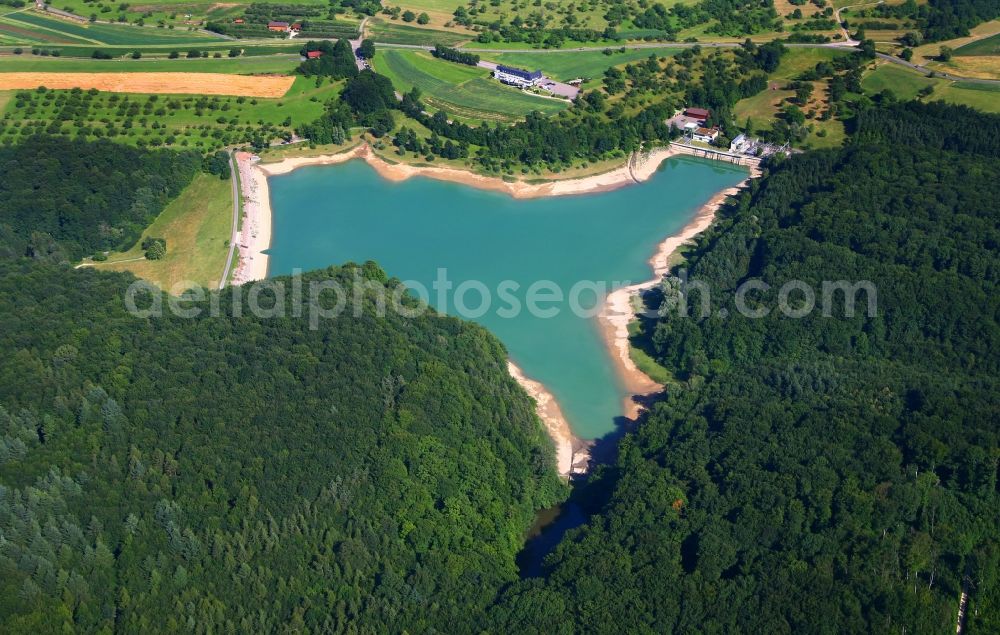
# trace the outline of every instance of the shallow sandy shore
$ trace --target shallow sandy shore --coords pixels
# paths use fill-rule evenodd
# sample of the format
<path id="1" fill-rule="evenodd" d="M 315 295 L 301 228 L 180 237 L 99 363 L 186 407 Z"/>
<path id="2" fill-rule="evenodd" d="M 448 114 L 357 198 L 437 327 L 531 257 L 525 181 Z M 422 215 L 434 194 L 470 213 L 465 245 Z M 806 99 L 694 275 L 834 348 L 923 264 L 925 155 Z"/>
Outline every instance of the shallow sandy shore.
<path id="1" fill-rule="evenodd" d="M 517 365 L 508 360 L 508 370 L 510 374 L 536 402 L 536 410 L 538 415 L 555 445 L 558 473 L 563 476 L 586 472 L 589 466 L 588 444 L 574 436 L 567 421 L 554 397 L 541 383 L 527 377 Z"/>
<path id="2" fill-rule="evenodd" d="M 654 276 L 647 281 L 617 289 L 608 295 L 603 309 L 599 317 L 604 335 L 619 375 L 623 380 L 626 390 L 630 393 L 623 405 L 625 416 L 631 419 L 637 418 L 641 409 L 640 400 L 634 399 L 661 391 L 663 387 L 640 370 L 630 356 L 628 325 L 634 320 L 637 309 L 635 301 L 647 290 L 656 286 L 670 270 L 670 260 L 680 247 L 708 228 L 714 220 L 716 212 L 729 197 L 735 195 L 753 179 L 761 174 L 754 166 L 748 179 L 738 185 L 719 192 L 701 207 L 690 223 L 677 234 L 669 237 L 659 244 L 656 253 L 648 260 Z"/>
<path id="3" fill-rule="evenodd" d="M 270 247 L 272 228 L 272 216 L 267 178 L 264 172 L 257 167 L 257 158 L 247 152 L 237 152 L 236 158 L 240 179 L 241 195 L 243 199 L 243 214 L 241 231 L 238 237 L 239 259 L 232 283 L 238 285 L 252 281 L 265 279 L 268 271 L 268 257 L 265 251 Z"/>
<path id="4" fill-rule="evenodd" d="M 251 193 L 258 214 L 270 224 L 271 211 L 267 191 L 267 176 L 286 174 L 300 167 L 338 164 L 354 159 L 363 159 L 388 181 L 403 181 L 416 175 L 504 193 L 518 199 L 597 193 L 644 181 L 650 178 L 667 158 L 681 154 L 677 149 L 669 147 L 633 155 L 625 165 L 604 173 L 586 177 L 550 181 L 543 183 L 510 182 L 453 168 L 414 166 L 390 163 L 375 155 L 366 143 L 340 153 L 310 157 L 293 157 L 270 163 L 245 162 L 251 177 L 244 180 L 256 184 Z M 655 284 L 667 269 L 666 265 L 672 251 L 711 224 L 715 209 L 738 187 L 718 194 L 679 235 L 667 239 L 650 262 L 657 277 L 647 282 L 618 290 L 609 295 L 601 318 L 602 326 L 618 370 L 629 392 L 637 396 L 659 391 L 662 387 L 636 368 L 628 353 L 628 323 L 635 317 L 631 299 L 640 291 Z M 513 362 L 509 362 L 509 373 L 536 401 L 538 415 L 556 446 L 558 470 L 563 476 L 586 472 L 589 465 L 589 444 L 573 435 L 571 428 L 554 397 L 541 383 L 527 377 Z M 270 245 L 270 228 L 264 244 L 258 239 L 248 251 L 253 260 L 246 278 L 239 281 L 263 279 L 267 274 L 266 255 L 260 253 Z M 626 401 L 625 414 L 631 418 L 637 416 L 639 407 L 631 398 Z M 241 269 L 243 269 L 243 253 L 241 249 Z"/>
<path id="5" fill-rule="evenodd" d="M 662 161 L 678 153 L 672 149 L 661 149 L 644 156 L 642 161 L 631 161 L 627 164 L 607 172 L 591 176 L 550 181 L 543 183 L 509 182 L 499 178 L 479 175 L 465 170 L 444 167 L 414 166 L 403 164 L 391 164 L 373 153 L 367 144 L 363 144 L 339 154 L 288 158 L 277 162 L 261 164 L 259 168 L 269 175 L 286 174 L 300 167 L 315 165 L 330 165 L 342 163 L 355 158 L 364 160 L 384 178 L 391 181 L 401 181 L 418 176 L 459 183 L 482 189 L 501 192 L 520 199 L 602 192 L 646 180 L 654 173 Z"/>

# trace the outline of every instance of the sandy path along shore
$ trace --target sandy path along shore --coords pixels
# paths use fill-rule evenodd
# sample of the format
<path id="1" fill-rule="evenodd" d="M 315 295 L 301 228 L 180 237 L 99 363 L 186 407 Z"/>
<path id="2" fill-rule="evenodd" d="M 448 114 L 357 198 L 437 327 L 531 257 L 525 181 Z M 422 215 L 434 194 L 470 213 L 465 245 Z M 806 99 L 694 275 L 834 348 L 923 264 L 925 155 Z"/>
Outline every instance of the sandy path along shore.
<path id="1" fill-rule="evenodd" d="M 650 280 L 617 289 L 608 295 L 599 318 L 604 336 L 619 375 L 623 380 L 626 389 L 630 394 L 623 405 L 625 416 L 634 420 L 642 408 L 634 396 L 646 396 L 660 391 L 664 388 L 640 370 L 631 358 L 628 327 L 636 317 L 635 300 L 647 290 L 655 287 L 670 270 L 670 261 L 678 249 L 710 226 L 714 220 L 717 211 L 729 197 L 736 195 L 749 183 L 750 179 L 760 176 L 759 168 L 753 167 L 749 177 L 738 185 L 718 192 L 704 205 L 700 208 L 692 220 L 678 233 L 667 238 L 659 244 L 656 253 L 648 260 L 654 276 Z"/>

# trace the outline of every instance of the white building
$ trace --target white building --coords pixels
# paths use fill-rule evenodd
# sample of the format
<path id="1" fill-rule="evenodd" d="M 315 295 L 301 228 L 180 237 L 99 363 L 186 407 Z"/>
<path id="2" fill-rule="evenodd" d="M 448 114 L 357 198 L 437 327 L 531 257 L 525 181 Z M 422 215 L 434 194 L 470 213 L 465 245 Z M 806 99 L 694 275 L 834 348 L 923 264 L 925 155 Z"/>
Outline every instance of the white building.
<path id="1" fill-rule="evenodd" d="M 530 87 L 535 85 L 542 79 L 542 72 L 538 70 L 532 72 L 517 68 L 498 65 L 494 71 L 493 76 L 502 83 L 515 86 L 522 88 Z"/>
<path id="2" fill-rule="evenodd" d="M 736 153 L 742 153 L 753 146 L 754 140 L 749 138 L 744 134 L 741 133 L 733 139 L 730 145 L 730 151 Z"/>
<path id="3" fill-rule="evenodd" d="M 706 143 L 710 143 L 716 140 L 720 133 L 719 129 L 713 128 L 698 127 L 693 133 L 692 137 L 694 140 Z"/>

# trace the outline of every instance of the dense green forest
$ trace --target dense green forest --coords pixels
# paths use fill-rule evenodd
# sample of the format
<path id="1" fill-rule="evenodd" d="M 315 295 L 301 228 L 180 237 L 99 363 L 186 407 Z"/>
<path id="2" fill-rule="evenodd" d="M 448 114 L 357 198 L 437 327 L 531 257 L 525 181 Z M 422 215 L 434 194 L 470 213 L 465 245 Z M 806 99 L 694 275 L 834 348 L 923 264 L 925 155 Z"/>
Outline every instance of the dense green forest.
<path id="1" fill-rule="evenodd" d="M 375 291 L 399 286 L 373 263 L 332 268 L 307 275 L 303 284 L 334 281 L 364 309 L 311 327 L 306 317 L 255 317 L 246 295 L 220 292 L 187 302 L 203 312 L 199 317 L 135 317 L 123 299 L 133 276 L 67 267 L 63 259 L 136 234 L 203 162 L 199 155 L 137 150 L 104 142 L 85 144 L 38 137 L 26 145 L 3 149 L 5 246 L 0 262 L 0 423 L 0 615 L 3 632 L 298 631 L 351 632 L 426 631 L 442 624 L 465 625 L 494 599 L 497 589 L 517 579 L 514 558 L 535 512 L 566 495 L 555 471 L 552 448 L 528 397 L 507 373 L 505 349 L 481 327 L 431 313 L 415 318 L 376 313 Z M 150 287 L 138 304 L 170 300 Z"/>
<path id="2" fill-rule="evenodd" d="M 677 285 L 670 282 L 646 300 L 660 316 L 648 318 L 642 345 L 678 378 L 636 431 L 620 441 L 617 461 L 598 470 L 576 496 L 596 512 L 587 525 L 567 536 L 546 562 L 545 575 L 510 587 L 492 614 L 495 626 L 541 632 L 954 633 L 960 591 L 970 591 L 967 633 L 993 633 L 1000 629 L 1000 499 L 998 495 L 1000 352 L 1000 253 L 1000 140 L 997 118 L 960 108 L 913 103 L 859 113 L 855 123 L 856 142 L 843 149 L 810 153 L 776 164 L 703 235 L 685 263 L 689 279 L 705 283 L 712 291 L 712 311 L 701 319 L 699 291 L 686 296 L 692 318 L 679 315 Z M 863 291 L 853 318 L 840 309 L 792 320 L 775 310 L 761 319 L 742 317 L 733 302 L 736 288 L 750 278 L 771 284 L 770 294 L 752 294 L 751 307 L 776 307 L 776 291 L 788 280 L 802 280 L 819 291 L 822 281 L 871 281 L 877 290 L 877 312 L 870 316 Z"/>
<path id="3" fill-rule="evenodd" d="M 953 632 L 959 593 L 969 592 L 968 634 L 1000 631 L 1000 499 L 998 493 L 1000 362 L 1000 222 L 1000 117 L 942 104 L 896 103 L 855 104 L 846 147 L 776 160 L 687 252 L 686 275 L 711 289 L 711 312 L 699 318 L 700 295 L 669 280 L 644 299 L 651 310 L 635 343 L 676 376 L 661 400 L 572 496 L 591 516 L 562 540 L 544 564 L 542 577 L 519 579 L 515 559 L 535 512 L 566 496 L 532 403 L 507 373 L 503 346 L 481 327 L 429 313 L 417 318 L 376 314 L 372 288 L 395 290 L 399 284 L 373 263 L 328 268 L 305 277 L 361 290 L 363 311 L 310 326 L 303 317 L 257 317 L 244 294 L 205 292 L 185 299 L 201 316 L 140 318 L 127 313 L 122 297 L 133 276 L 66 267 L 61 261 L 139 232 L 156 207 L 133 208 L 140 184 L 157 183 L 148 200 L 161 207 L 196 170 L 222 163 L 189 154 L 47 140 L 0 150 L 7 179 L 1 184 L 0 337 L 0 613 L 4 632 L 102 631 L 307 632 L 803 632 L 900 633 Z M 723 111 L 750 79 L 778 62 L 782 50 L 748 45 L 734 55 L 687 54 L 671 66 L 654 58 L 604 78 L 620 93 L 669 82 L 694 65 L 711 79 L 676 90 Z M 833 313 L 792 319 L 774 309 L 778 288 L 798 279 L 820 292 L 823 281 L 870 281 L 877 294 L 874 314 L 863 291 L 851 316 L 835 293 Z M 355 77 L 324 123 L 339 134 L 355 118 L 378 123 L 389 112 L 391 86 L 366 71 Z M 584 145 L 556 147 L 569 154 L 669 133 L 651 109 L 632 118 L 616 140 L 581 131 Z M 551 127 L 533 117 L 509 134 L 487 126 L 471 133 L 522 155 L 530 138 L 560 139 L 569 118 Z M 773 308 L 764 318 L 737 312 L 736 291 L 747 280 L 764 280 L 771 291 L 750 293 L 750 305 Z M 15 193 L 72 203 L 38 215 Z"/>
<path id="4" fill-rule="evenodd" d="M 0 146 L 0 255 L 30 256 L 55 260 L 76 260 L 99 251 L 128 248 L 137 241 L 142 231 L 191 180 L 204 163 L 201 154 L 193 151 L 153 150 L 138 149 L 102 140 L 91 142 L 36 135 L 15 146 Z"/>
<path id="5" fill-rule="evenodd" d="M 979 24 L 994 19 L 1000 18 L 1000 0 L 930 0 L 925 4 L 919 4 L 914 0 L 907 0 L 902 3 L 893 5 L 881 4 L 872 10 L 875 16 L 913 19 L 919 27 L 923 41 L 930 42 L 953 39 L 969 35 L 969 30 Z"/>
<path id="6" fill-rule="evenodd" d="M 328 320 L 312 331 L 303 318 L 256 319 L 242 300 L 243 317 L 137 318 L 126 313 L 121 296 L 132 277 L 44 265 L 24 260 L 0 262 L 0 346 L 8 360 L 0 369 L 0 580 L 5 632 L 37 633 L 64 630 L 271 632 L 281 630 L 354 632 L 425 631 L 435 625 L 463 623 L 492 600 L 497 588 L 517 578 L 514 558 L 535 510 L 563 495 L 550 444 L 526 395 L 507 374 L 505 349 L 481 327 L 444 317 L 377 317 L 369 295 L 362 316 Z M 304 282 L 334 279 L 351 295 L 355 279 L 395 287 L 375 265 L 314 271 Z M 234 315 L 231 295 L 219 298 L 222 316 Z M 209 300 L 192 303 L 208 312 Z"/>

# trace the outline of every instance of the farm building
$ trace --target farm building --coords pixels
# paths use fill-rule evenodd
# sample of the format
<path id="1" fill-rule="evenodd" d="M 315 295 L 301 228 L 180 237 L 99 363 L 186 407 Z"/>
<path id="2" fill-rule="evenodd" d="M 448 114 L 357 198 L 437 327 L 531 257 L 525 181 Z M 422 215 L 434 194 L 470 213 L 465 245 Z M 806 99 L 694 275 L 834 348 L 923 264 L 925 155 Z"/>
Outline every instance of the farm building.
<path id="1" fill-rule="evenodd" d="M 307 51 L 306 55 L 306 59 L 317 59 L 321 57 L 322 55 L 322 51 L 316 50 L 314 51 Z"/>
<path id="2" fill-rule="evenodd" d="M 288 22 L 278 21 L 272 21 L 268 23 L 267 27 L 269 31 L 278 32 L 287 32 L 290 30 L 290 26 Z"/>
<path id="3" fill-rule="evenodd" d="M 684 111 L 684 115 L 689 118 L 703 121 L 707 120 L 710 114 L 710 110 L 699 108 L 688 108 Z"/>
<path id="4" fill-rule="evenodd" d="M 536 85 L 542 79 L 542 74 L 540 70 L 533 71 L 533 72 L 517 68 L 498 65 L 494 72 L 494 77 L 502 83 L 523 88 Z"/>
<path id="5" fill-rule="evenodd" d="M 692 137 L 694 140 L 709 143 L 716 140 L 720 133 L 719 128 L 711 128 L 699 127 L 693 131 Z"/>

